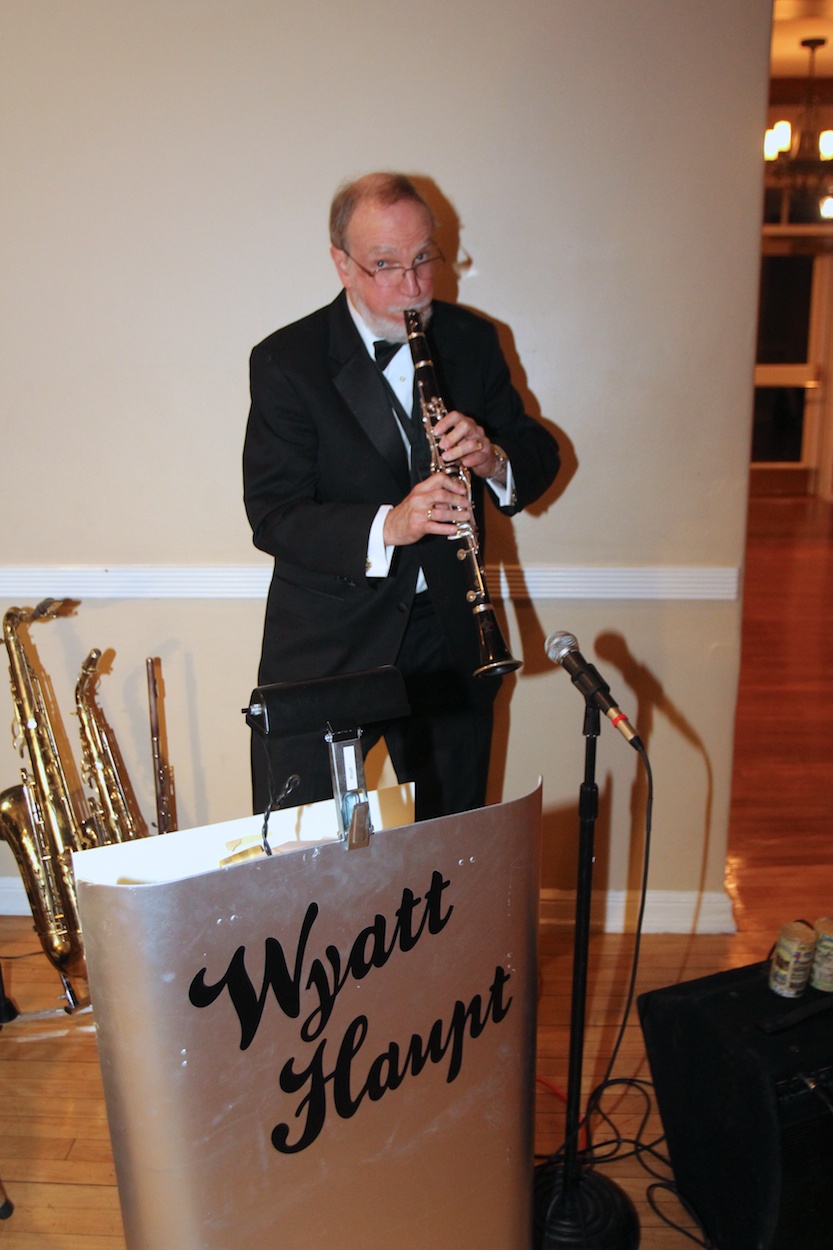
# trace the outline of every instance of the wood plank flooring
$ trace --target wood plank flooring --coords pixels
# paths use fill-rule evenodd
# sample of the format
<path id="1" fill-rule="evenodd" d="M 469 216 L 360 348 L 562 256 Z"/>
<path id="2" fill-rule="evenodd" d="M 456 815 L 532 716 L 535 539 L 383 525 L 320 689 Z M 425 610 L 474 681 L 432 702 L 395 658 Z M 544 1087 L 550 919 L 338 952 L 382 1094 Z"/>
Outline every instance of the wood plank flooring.
<path id="1" fill-rule="evenodd" d="M 826 722 L 833 691 L 833 507 L 814 500 L 777 498 L 751 500 L 745 586 L 743 651 L 727 881 L 734 902 L 738 933 L 719 936 L 648 935 L 643 939 L 636 993 L 765 959 L 783 920 L 833 912 L 833 740 Z M 0 1032 L 0 1174 L 15 1211 L 0 1223 L 0 1250 L 125 1250 L 91 1017 L 88 1012 L 4 1026 Z M 563 1140 L 573 936 L 561 932 L 542 934 L 536 1098 L 536 1150 L 546 1158 Z M 624 1008 L 634 936 L 594 933 L 591 941 L 583 1086 L 588 1092 L 605 1074 Z M 26 918 L 0 916 L 0 952 L 6 992 L 22 1012 L 54 1007 L 58 985 Z M 692 1243 L 662 1220 L 645 1197 L 651 1179 L 631 1153 L 603 1168 L 632 1199 L 639 1214 L 643 1250 L 672 1250 Z M 642 1088 L 617 1087 L 603 1103 L 618 1134 L 635 1137 L 648 1110 L 641 1138 L 648 1143 L 662 1135 L 657 1114 Z M 650 1075 L 635 1010 L 625 1028 L 613 1076 L 647 1081 Z M 695 1224 L 671 1195 L 657 1196 L 666 1215 L 693 1234 Z M 593 1129 L 596 1145 L 611 1134 L 602 1125 Z"/>

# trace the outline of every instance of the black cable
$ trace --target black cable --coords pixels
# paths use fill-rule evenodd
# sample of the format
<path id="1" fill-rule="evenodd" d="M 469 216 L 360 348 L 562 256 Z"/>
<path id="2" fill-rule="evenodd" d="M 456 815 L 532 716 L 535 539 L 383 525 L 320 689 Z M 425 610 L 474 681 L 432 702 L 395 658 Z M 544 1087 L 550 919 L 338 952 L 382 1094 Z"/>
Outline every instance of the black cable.
<path id="1" fill-rule="evenodd" d="M 658 1181 L 648 1187 L 646 1191 L 646 1198 L 652 1210 L 669 1228 L 690 1240 L 705 1250 L 718 1250 L 715 1245 L 704 1230 L 697 1214 L 672 1182 L 666 1181 Z M 676 1223 L 662 1211 L 655 1200 L 655 1194 L 658 1190 L 671 1194 L 695 1223 L 700 1235 L 696 1235 L 689 1230 Z"/>
<path id="2" fill-rule="evenodd" d="M 577 1134 L 587 1127 L 599 1099 L 610 1082 L 611 1074 L 619 1052 L 633 1001 L 638 970 L 642 928 L 646 903 L 651 842 L 653 798 L 653 777 L 649 759 L 641 740 L 635 739 L 635 748 L 641 757 L 646 770 L 648 789 L 646 804 L 645 837 L 639 908 L 637 918 L 634 948 L 626 1002 L 618 1034 L 603 1079 L 589 1095 L 585 1112 L 576 1129 Z M 554 1163 L 559 1160 L 567 1143 L 566 1139 L 552 1156 L 548 1156 Z"/>
<path id="3" fill-rule="evenodd" d="M 597 1092 L 603 1090 L 609 1081 L 623 1040 L 626 1026 L 633 1002 L 638 971 L 641 946 L 642 929 L 647 896 L 647 886 L 650 858 L 652 826 L 653 792 L 653 778 L 649 758 L 639 738 L 634 740 L 640 744 L 636 748 L 645 766 L 648 788 L 646 803 L 645 830 L 645 838 L 639 908 L 637 917 L 631 971 L 626 1001 L 619 1030 L 604 1077 L 597 1088 L 590 1095 L 586 1117 L 591 1113 L 594 1099 Z"/>
<path id="4" fill-rule="evenodd" d="M 644 762 L 648 784 L 648 794 L 646 802 L 645 841 L 639 910 L 636 923 L 634 947 L 627 997 L 619 1030 L 603 1079 L 589 1095 L 583 1120 L 588 1142 L 587 1156 L 592 1162 L 601 1164 L 634 1156 L 648 1174 L 658 1178 L 646 1191 L 646 1200 L 663 1223 L 705 1250 L 715 1250 L 696 1212 L 679 1191 L 672 1179 L 660 1177 L 647 1162 L 646 1158 L 654 1159 L 671 1169 L 670 1159 L 655 1149 L 664 1139 L 664 1134 L 650 1143 L 642 1142 L 641 1137 L 650 1116 L 652 1083 L 635 1078 L 612 1079 L 612 1073 L 624 1036 L 628 1018 L 632 1008 L 638 971 L 644 915 L 646 905 L 652 829 L 653 780 L 650 762 L 640 741 L 634 744 Z M 608 1115 L 601 1109 L 601 1099 L 607 1090 L 618 1086 L 638 1088 L 645 1094 L 647 1105 L 635 1139 L 623 1138 Z M 672 1194 L 698 1228 L 699 1236 L 677 1224 L 657 1206 L 654 1195 L 660 1191 Z M 613 1143 L 604 1142 L 595 1146 L 591 1144 L 590 1123 L 594 1113 L 609 1125 L 614 1135 Z M 612 1144 L 613 1152 L 603 1155 L 599 1152 Z M 622 1151 L 628 1145 L 632 1150 Z"/>
<path id="5" fill-rule="evenodd" d="M 543 1201 L 548 1195 L 551 1199 L 541 1222 L 542 1245 L 547 1244 L 550 1234 L 558 1236 L 551 1222 L 552 1206 L 558 1202 L 558 1195 L 552 1191 L 552 1175 L 558 1173 L 565 1150 L 580 1167 L 594 1159 L 589 1130 L 590 1119 L 604 1089 L 611 1084 L 611 1074 L 620 1049 L 634 997 L 638 969 L 641 933 L 646 902 L 648 870 L 649 870 L 653 798 L 653 781 L 650 763 L 641 740 L 635 737 L 631 743 L 643 759 L 648 778 L 641 892 L 630 978 L 623 1017 L 602 1083 L 592 1092 L 583 1115 L 574 1127 L 569 1126 L 571 1135 L 566 1137 L 554 1154 L 536 1169 L 536 1184 L 535 1203 L 536 1211 L 543 1207 Z M 623 1140 L 609 1120 L 616 1137 L 612 1158 L 616 1157 Z M 585 1150 L 573 1152 L 583 1129 L 587 1144 Z M 581 1223 L 583 1209 L 580 1203 L 576 1213 Z M 650 1110 L 648 1106 L 641 1128 L 646 1124 Z M 571 1227 L 570 1237 L 580 1230 Z M 587 1236 L 582 1232 L 580 1241 L 585 1242 Z M 606 1202 L 610 1191 L 604 1190 Z M 539 1233 L 537 1218 L 535 1234 Z M 622 1203 L 630 1203 L 623 1196 Z"/>
<path id="6" fill-rule="evenodd" d="M 696 1213 L 679 1192 L 672 1180 L 662 1176 L 652 1165 L 657 1164 L 671 1170 L 670 1159 L 658 1149 L 664 1138 L 664 1134 L 648 1142 L 642 1141 L 653 1107 L 653 1083 L 639 1078 L 613 1078 L 612 1073 L 620 1051 L 636 992 L 650 861 L 654 789 L 651 765 L 641 740 L 637 739 L 632 743 L 642 759 L 646 772 L 648 790 L 646 802 L 645 834 L 639 903 L 627 995 L 620 1025 L 603 1078 L 588 1096 L 585 1112 L 576 1129 L 577 1133 L 585 1132 L 586 1146 L 578 1155 L 582 1164 L 601 1165 L 634 1157 L 649 1175 L 656 1178 L 646 1191 L 646 1200 L 658 1217 L 671 1229 L 706 1250 L 715 1250 Z M 616 1087 L 622 1087 L 640 1090 L 645 1100 L 643 1115 L 634 1138 L 625 1138 L 600 1104 L 605 1092 Z M 696 1234 L 676 1223 L 658 1207 L 655 1198 L 657 1192 L 669 1193 L 676 1199 L 695 1224 L 698 1230 Z M 611 1138 L 594 1143 L 591 1134 L 591 1122 L 595 1115 L 610 1129 Z M 557 1165 L 565 1149 L 566 1141 L 549 1157 L 549 1166 Z"/>

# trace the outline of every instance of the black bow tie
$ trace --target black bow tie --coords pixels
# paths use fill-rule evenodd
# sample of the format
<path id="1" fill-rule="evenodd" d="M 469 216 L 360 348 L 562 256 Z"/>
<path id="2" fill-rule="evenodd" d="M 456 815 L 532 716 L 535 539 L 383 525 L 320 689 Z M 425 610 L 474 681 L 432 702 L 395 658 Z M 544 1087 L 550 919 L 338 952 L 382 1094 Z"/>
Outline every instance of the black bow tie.
<path id="1" fill-rule="evenodd" d="M 384 372 L 390 362 L 403 345 L 402 343 L 394 343 L 384 340 L 378 340 L 373 343 L 376 360 L 381 370 Z"/>

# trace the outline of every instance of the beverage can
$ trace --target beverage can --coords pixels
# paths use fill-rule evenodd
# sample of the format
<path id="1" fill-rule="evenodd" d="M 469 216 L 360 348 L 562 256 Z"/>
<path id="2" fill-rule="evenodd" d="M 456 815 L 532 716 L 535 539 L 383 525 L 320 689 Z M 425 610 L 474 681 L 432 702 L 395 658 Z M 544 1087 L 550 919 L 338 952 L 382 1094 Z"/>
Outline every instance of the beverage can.
<path id="1" fill-rule="evenodd" d="M 810 978 L 810 982 L 813 987 L 824 992 L 833 993 L 833 917 L 823 916 L 815 921 L 816 945 Z"/>
<path id="2" fill-rule="evenodd" d="M 771 990 L 784 997 L 797 998 L 804 992 L 808 983 L 816 945 L 816 930 L 805 921 L 795 921 L 782 925 L 771 962 L 768 983 Z"/>

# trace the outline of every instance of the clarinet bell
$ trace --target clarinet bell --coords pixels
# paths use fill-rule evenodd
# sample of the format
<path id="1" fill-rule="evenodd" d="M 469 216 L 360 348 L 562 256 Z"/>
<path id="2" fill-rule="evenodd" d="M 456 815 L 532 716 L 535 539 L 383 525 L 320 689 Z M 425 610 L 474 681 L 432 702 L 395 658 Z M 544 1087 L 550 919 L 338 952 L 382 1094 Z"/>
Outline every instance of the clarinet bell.
<path id="1" fill-rule="evenodd" d="M 513 658 L 503 637 L 491 603 L 479 604 L 473 611 L 478 635 L 478 665 L 474 672 L 475 677 L 493 676 L 497 677 L 519 669 L 523 662 Z"/>

